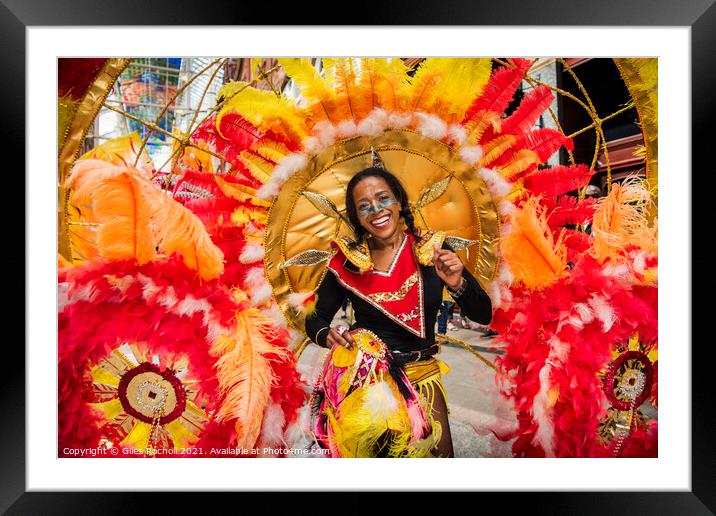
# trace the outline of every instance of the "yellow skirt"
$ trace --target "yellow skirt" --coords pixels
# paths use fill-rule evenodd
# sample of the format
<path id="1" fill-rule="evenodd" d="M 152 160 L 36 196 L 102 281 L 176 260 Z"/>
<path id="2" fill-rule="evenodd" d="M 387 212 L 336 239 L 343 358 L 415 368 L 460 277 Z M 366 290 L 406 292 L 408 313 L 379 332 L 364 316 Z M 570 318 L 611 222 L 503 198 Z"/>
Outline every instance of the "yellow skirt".
<path id="1" fill-rule="evenodd" d="M 449 366 L 441 360 L 432 357 L 426 360 L 406 363 L 404 367 L 404 370 L 408 379 L 422 397 L 424 397 L 432 413 L 435 394 L 435 389 L 439 389 L 442 394 L 447 407 L 447 399 L 442 380 L 442 375 L 447 374 L 450 370 Z"/>

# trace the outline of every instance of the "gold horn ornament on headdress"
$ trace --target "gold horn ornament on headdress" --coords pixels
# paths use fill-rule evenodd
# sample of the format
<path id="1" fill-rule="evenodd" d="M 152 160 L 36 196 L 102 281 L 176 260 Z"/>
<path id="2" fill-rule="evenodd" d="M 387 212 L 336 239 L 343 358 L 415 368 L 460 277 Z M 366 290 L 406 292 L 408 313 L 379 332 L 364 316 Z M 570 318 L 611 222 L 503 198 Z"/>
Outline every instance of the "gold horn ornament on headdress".
<path id="1" fill-rule="evenodd" d="M 380 169 L 385 170 L 385 166 L 383 161 L 373 146 L 370 147 L 371 151 L 371 159 L 372 167 Z"/>

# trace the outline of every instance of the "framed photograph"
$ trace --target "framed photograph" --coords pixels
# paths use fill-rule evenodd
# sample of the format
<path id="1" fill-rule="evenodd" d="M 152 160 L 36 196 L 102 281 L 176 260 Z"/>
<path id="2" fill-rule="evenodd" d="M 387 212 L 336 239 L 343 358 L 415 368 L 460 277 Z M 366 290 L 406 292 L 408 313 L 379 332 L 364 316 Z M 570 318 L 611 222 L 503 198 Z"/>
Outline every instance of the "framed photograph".
<path id="1" fill-rule="evenodd" d="M 531 505 L 537 500 L 549 513 L 602 513 L 613 505 L 646 512 L 709 514 L 716 505 L 711 487 L 713 446 L 706 438 L 710 389 L 704 381 L 708 359 L 691 344 L 691 167 L 705 168 L 705 146 L 689 145 L 709 129 L 714 7 L 693 2 L 676 13 L 633 4 L 628 11 L 542 4 L 539 9 L 507 6 L 461 6 L 424 21 L 414 5 L 398 27 L 362 26 L 374 20 L 358 16 L 349 26 L 245 26 L 265 20 L 258 7 L 248 18 L 214 20 L 216 8 L 202 10 L 184 19 L 170 5 L 152 4 L 137 20 L 113 16 L 111 28 L 97 4 L 53 13 L 54 7 L 4 6 L 5 46 L 25 50 L 3 58 L 12 90 L 6 97 L 26 100 L 7 104 L 8 142 L 26 146 L 26 376 L 9 370 L 7 478 L 1 506 L 11 513 L 95 510 L 144 503 L 132 491 L 530 491 L 514 499 Z M 352 267 L 361 272 L 360 242 L 335 240 L 355 234 L 363 216 L 374 243 L 380 240 L 391 202 L 378 198 L 378 208 L 351 208 L 344 191 L 360 168 L 393 170 L 412 214 L 404 229 L 423 289 L 421 266 L 430 267 L 458 303 L 453 324 L 482 322 L 474 306 L 459 301 L 466 288 L 489 294 L 494 312 L 483 323 L 505 335 L 503 349 L 489 346 L 489 332 L 478 345 L 465 344 L 465 335 L 479 327 L 439 330 L 443 357 L 473 355 L 474 368 L 462 373 L 466 359 L 448 359 L 448 399 L 460 389 L 449 384 L 479 368 L 491 383 L 492 370 L 508 376 L 532 371 L 541 391 L 506 390 L 514 411 L 512 427 L 475 424 L 467 440 L 453 421 L 467 422 L 478 412 L 469 399 L 453 404 L 450 426 L 455 460 L 313 460 L 295 454 L 299 447 L 272 445 L 268 414 L 273 409 L 283 434 L 274 438 L 283 443 L 300 405 L 331 415 L 311 429 L 315 447 L 331 456 L 347 456 L 335 435 L 342 428 L 326 407 L 327 383 L 347 358 L 331 350 L 333 370 L 318 346 L 354 344 L 349 394 L 372 382 L 359 383 L 361 367 L 383 379 L 375 333 L 355 331 L 355 312 L 370 306 L 424 340 L 426 317 L 410 308 L 431 302 L 421 294 L 401 312 L 395 303 L 412 296 L 409 270 L 385 305 L 381 288 L 400 267 L 403 246 L 386 258 L 387 275 L 370 288 L 364 278 L 353 284 Z M 576 192 L 570 206 L 591 206 L 589 192 L 610 193 L 624 179 L 627 211 L 637 190 L 629 190 L 634 171 L 654 187 L 645 192 L 652 201 L 658 193 L 662 296 L 642 294 L 650 285 L 656 286 L 656 229 L 641 240 L 637 287 L 622 302 L 643 302 L 641 313 L 620 312 L 629 322 L 609 319 L 594 297 L 586 298 L 579 330 L 592 321 L 603 328 L 632 325 L 611 335 L 624 345 L 604 348 L 606 368 L 580 380 L 573 371 L 560 384 L 605 385 L 613 420 L 604 417 L 593 443 L 567 437 L 576 434 L 590 396 L 569 398 L 571 406 L 557 413 L 561 373 L 546 370 L 568 369 L 563 349 L 552 340 L 551 350 L 532 365 L 518 341 L 506 338 L 519 314 L 538 310 L 516 291 L 513 313 L 499 299 L 499 263 L 508 263 L 512 278 L 538 291 L 583 265 L 564 230 L 554 242 L 550 279 L 537 279 L 540 274 L 517 258 L 527 252 L 516 235 L 540 216 L 520 226 L 513 207 L 526 211 L 520 192 Z M 340 124 L 330 116 L 342 111 L 341 102 L 312 109 L 311 98 L 341 98 L 339 93 L 317 94 L 308 70 L 327 68 L 332 77 L 375 65 L 371 57 L 395 59 L 394 69 L 374 72 L 383 81 L 399 67 L 411 85 L 424 81 L 426 98 L 415 100 L 409 122 L 382 112 L 380 91 L 370 96 L 372 105 L 345 104 L 356 124 Z M 100 256 L 125 258 L 118 238 L 97 237 L 94 227 L 115 217 L 122 190 L 149 207 L 144 232 L 157 240 L 136 239 L 133 252 L 140 269 L 123 270 L 120 258 L 106 268 L 61 272 L 94 252 L 78 242 L 84 238 L 105 238 Z M 486 84 L 528 66 L 494 122 L 471 101 L 484 90 L 463 91 L 449 69 L 430 66 L 430 58 L 468 58 L 471 78 L 484 72 Z M 247 402 L 232 376 L 238 370 L 221 364 L 244 360 L 239 342 L 268 347 L 253 357 L 266 361 L 263 417 L 233 419 L 228 415 Z M 431 417 L 438 386 L 385 367 L 386 389 L 414 392 L 428 432 L 446 425 Z M 330 295 L 325 274 L 349 295 L 350 308 L 342 308 L 352 332 L 334 332 L 331 311 L 315 331 L 304 320 L 321 317 Z M 197 440 L 216 451 L 231 442 L 231 456 L 156 456 Z M 440 244 L 422 266 L 421 244 L 439 238 L 449 256 L 458 254 L 457 278 L 434 261 L 440 255 Z M 110 324 L 113 308 L 102 304 L 117 291 L 129 297 L 135 288 L 144 305 L 117 308 L 123 320 Z M 206 190 L 233 203 L 226 216 L 241 230 L 241 248 L 235 247 L 217 203 L 207 203 Z M 661 343 L 659 444 L 656 440 L 656 320 Z M 568 343 L 576 361 L 590 358 L 588 332 Z M 235 288 L 202 293 L 195 285 L 236 276 Z M 569 219 L 573 232 L 600 231 L 599 221 Z M 630 110 L 641 110 L 633 132 L 613 122 Z M 83 73 L 93 78 L 72 105 L 75 76 Z M 82 114 L 91 122 L 80 130 L 65 122 L 63 113 Z M 184 374 L 186 363 L 162 361 L 166 351 L 191 358 L 192 374 Z M 586 119 L 563 101 L 583 92 Z M 112 424 L 94 447 L 100 408 Z M 121 347 L 104 346 L 97 335 L 126 334 Z M 610 100 L 607 69 L 627 93 Z M 555 179 L 546 185 L 529 174 L 552 167 Z M 449 215 L 465 192 L 484 191 L 484 202 L 465 195 L 465 206 Z M 158 271 L 153 253 L 178 253 Z M 494 202 L 495 191 L 509 190 L 511 207 Z M 172 194 L 173 202 L 146 189 L 153 182 Z M 380 274 L 379 253 L 368 252 L 369 268 Z M 658 110 L 658 130 L 648 131 L 649 109 Z M 309 380 L 305 386 L 276 368 L 288 368 Z M 107 454 L 92 460 L 74 452 L 84 448 Z M 163 12 L 192 26 L 165 26 Z M 116 168 L 99 172 L 88 170 L 104 160 Z M 499 254 L 490 248 L 491 240 L 516 254 Z M 57 264 L 69 292 L 58 291 Z M 478 425 L 493 433 L 471 440 Z M 118 170 L 130 162 L 141 178 Z M 221 398 L 201 398 L 208 384 Z M 293 450 L 291 458 L 278 460 L 270 454 Z M 636 87 L 626 79 L 654 75 Z M 461 111 L 449 99 L 469 97 Z M 591 253 L 605 263 L 609 247 Z M 635 147 L 650 166 L 638 168 Z M 72 185 L 74 199 L 63 197 L 63 185 Z M 229 73 L 239 87 L 221 87 Z M 235 254 L 236 268 L 218 258 Z M 488 173 L 502 170 L 507 186 Z M 459 220 L 474 205 L 474 220 Z M 206 339 L 206 354 L 191 339 Z M 626 442 L 619 417 L 628 417 Z M 403 457 L 420 448 L 404 444 Z M 539 104 L 544 117 L 529 118 Z M 228 178 L 223 168 L 242 168 Z"/>

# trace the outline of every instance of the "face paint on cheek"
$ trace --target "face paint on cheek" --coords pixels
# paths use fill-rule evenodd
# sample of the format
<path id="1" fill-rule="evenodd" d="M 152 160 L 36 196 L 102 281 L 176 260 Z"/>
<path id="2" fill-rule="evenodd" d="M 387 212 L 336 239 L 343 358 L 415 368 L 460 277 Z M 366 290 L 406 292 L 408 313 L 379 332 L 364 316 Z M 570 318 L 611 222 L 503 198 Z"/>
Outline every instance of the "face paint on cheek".
<path id="1" fill-rule="evenodd" d="M 367 207 L 359 209 L 357 213 L 359 217 L 364 218 L 371 214 L 380 212 L 381 210 L 386 209 L 391 206 L 397 203 L 396 199 L 391 198 L 381 201 L 375 205 L 371 205 Z"/>

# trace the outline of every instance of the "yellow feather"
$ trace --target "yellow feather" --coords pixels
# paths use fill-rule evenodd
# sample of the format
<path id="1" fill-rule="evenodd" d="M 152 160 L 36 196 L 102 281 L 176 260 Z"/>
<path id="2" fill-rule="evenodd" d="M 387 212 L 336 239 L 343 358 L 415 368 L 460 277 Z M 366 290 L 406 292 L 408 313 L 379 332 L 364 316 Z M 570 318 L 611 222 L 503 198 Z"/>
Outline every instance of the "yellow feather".
<path id="1" fill-rule="evenodd" d="M 124 412 L 124 408 L 120 399 L 118 398 L 102 403 L 92 403 L 89 405 L 102 410 L 105 418 L 109 421 L 113 419 L 118 415 Z"/>
<path id="2" fill-rule="evenodd" d="M 434 105 L 438 90 L 437 85 L 442 79 L 444 71 L 443 60 L 438 58 L 422 60 L 411 81 L 410 95 L 411 109 L 417 111 L 431 112 Z"/>
<path id="3" fill-rule="evenodd" d="M 499 130 L 501 123 L 500 115 L 493 111 L 482 111 L 481 114 L 475 116 L 464 126 L 468 133 L 465 145 L 475 145 L 479 143 L 486 129 L 491 126 L 494 130 Z"/>
<path id="4" fill-rule="evenodd" d="M 283 143 L 271 140 L 266 140 L 255 146 L 253 150 L 261 156 L 266 159 L 277 163 L 291 152 Z"/>
<path id="5" fill-rule="evenodd" d="M 413 108 L 417 111 L 422 111 L 436 114 L 449 123 L 460 122 L 466 111 L 476 96 L 480 94 L 486 85 L 491 73 L 491 60 L 486 58 L 482 59 L 466 58 L 429 58 L 422 62 L 412 81 L 412 94 Z"/>
<path id="6" fill-rule="evenodd" d="M 511 232 L 502 240 L 501 245 L 502 254 L 515 278 L 525 284 L 528 288 L 539 289 L 550 285 L 565 273 L 567 253 L 561 233 L 556 242 L 547 223 L 546 215 L 540 206 L 537 198 L 531 196 L 511 217 Z"/>
<path id="7" fill-rule="evenodd" d="M 407 73 L 408 69 L 400 58 L 392 58 L 390 59 L 375 59 L 374 63 L 376 78 L 376 93 L 379 106 L 388 112 L 393 111 L 405 111 L 409 109 L 409 104 L 411 87 Z"/>
<path id="8" fill-rule="evenodd" d="M 89 159 L 106 161 L 119 166 L 133 166 L 137 156 L 137 153 L 141 147 L 142 141 L 137 131 L 132 132 L 132 133 L 111 139 L 104 143 L 93 148 L 81 156 L 79 160 Z M 137 164 L 136 168 L 149 177 L 154 166 L 145 146 L 142 152 Z"/>
<path id="9" fill-rule="evenodd" d="M 352 58 L 348 61 L 352 76 L 352 84 L 350 88 L 350 102 L 354 120 L 358 122 L 364 118 L 377 106 L 376 102 L 375 83 L 376 78 L 373 63 L 374 59 L 370 60 L 366 59 Z"/>
<path id="10" fill-rule="evenodd" d="M 238 206 L 231 215 L 231 219 L 234 224 L 238 226 L 246 224 L 250 220 L 262 224 L 266 224 L 268 215 L 265 209 L 254 208 L 243 206 Z"/>
<path id="11" fill-rule="evenodd" d="M 151 425 L 135 419 L 135 423 L 130 431 L 121 442 L 121 444 L 141 450 L 147 450 L 149 438 L 151 430 Z"/>
<path id="12" fill-rule="evenodd" d="M 217 118 L 217 127 L 220 127 L 221 118 L 227 113 L 236 112 L 262 131 L 271 130 L 293 141 L 299 142 L 306 136 L 307 130 L 304 118 L 305 114 L 298 109 L 291 100 L 283 96 L 276 96 L 273 92 L 260 90 L 250 87 L 246 82 L 239 81 L 225 85 L 220 91 L 219 95 L 227 99 Z"/>
<path id="13" fill-rule="evenodd" d="M 442 59 L 443 71 L 442 79 L 436 87 L 436 103 L 434 109 L 435 113 L 449 123 L 461 122 L 465 113 L 476 97 L 481 94 L 490 77 L 491 71 L 491 58 L 463 58 L 461 59 Z"/>
<path id="14" fill-rule="evenodd" d="M 289 59 L 287 58 L 278 60 L 283 66 L 286 71 L 288 76 L 294 80 L 299 88 L 304 99 L 308 105 L 307 109 L 310 114 L 310 120 L 306 120 L 307 127 L 311 127 L 320 121 L 327 120 L 332 123 L 336 121 L 332 119 L 335 103 L 335 94 L 334 90 L 311 63 L 309 59 Z"/>
<path id="15" fill-rule="evenodd" d="M 321 103 L 331 102 L 335 98 L 335 93 L 325 79 L 321 76 L 316 68 L 311 63 L 310 59 L 304 58 L 279 58 L 278 61 L 283 67 L 289 77 L 293 80 L 300 90 L 302 95 L 308 103 L 312 103 L 316 102 Z M 328 114 L 327 108 L 324 113 Z"/>
<path id="16" fill-rule="evenodd" d="M 198 436 L 189 431 L 181 422 L 180 418 L 167 424 L 165 428 L 171 437 L 175 447 L 181 447 L 189 445 L 195 442 L 198 438 Z"/>
<path id="17" fill-rule="evenodd" d="M 498 158 L 515 144 L 517 137 L 512 135 L 502 135 L 495 138 L 483 145 L 483 157 L 479 162 L 478 167 L 482 167 L 485 166 Z"/>
<path id="18" fill-rule="evenodd" d="M 274 167 L 274 164 L 251 152 L 247 151 L 242 151 L 240 154 L 240 160 L 249 170 L 256 179 L 265 184 L 269 181 L 271 173 Z"/>
<path id="19" fill-rule="evenodd" d="M 357 74 L 356 83 L 357 81 L 357 87 L 362 91 L 363 101 L 367 107 L 367 113 L 377 107 L 381 107 L 378 90 L 380 83 L 384 83 L 387 81 L 378 74 L 376 64 L 377 59 L 373 58 L 364 58 L 360 59 L 355 59 Z"/>
<path id="20" fill-rule="evenodd" d="M 540 163 L 540 158 L 534 151 L 527 149 L 521 149 L 504 165 L 498 168 L 502 174 L 502 175 L 508 178 L 526 169 L 530 166 Z"/>
<path id="21" fill-rule="evenodd" d="M 223 194 L 233 199 L 244 201 L 251 199 L 256 195 L 257 190 L 253 188 L 237 183 L 233 183 L 226 181 L 219 176 L 215 176 L 215 181 L 217 185 L 221 190 Z"/>

